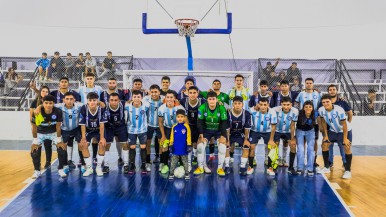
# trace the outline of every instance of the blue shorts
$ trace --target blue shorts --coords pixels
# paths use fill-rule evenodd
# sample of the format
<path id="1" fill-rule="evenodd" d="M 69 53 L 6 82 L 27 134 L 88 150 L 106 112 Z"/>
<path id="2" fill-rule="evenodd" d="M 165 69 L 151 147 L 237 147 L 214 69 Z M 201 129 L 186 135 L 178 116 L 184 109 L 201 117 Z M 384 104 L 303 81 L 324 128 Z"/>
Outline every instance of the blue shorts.
<path id="1" fill-rule="evenodd" d="M 343 144 L 343 133 L 337 133 L 329 130 L 328 132 L 328 136 L 331 143 L 334 143 L 335 142 L 339 144 Z M 347 136 L 349 141 L 352 142 L 352 130 L 351 130 L 349 131 L 348 132 L 348 136 Z"/>
<path id="2" fill-rule="evenodd" d="M 287 143 L 289 139 L 290 141 L 291 139 L 291 134 L 289 133 L 281 133 L 275 132 L 274 139 L 275 142 L 279 142 L 281 138 L 283 141 L 283 143 Z"/>
<path id="3" fill-rule="evenodd" d="M 208 142 L 210 141 L 213 136 L 215 140 L 217 139 L 221 136 L 221 132 L 220 131 L 206 130 L 203 134 L 204 138 L 208 140 Z"/>
<path id="4" fill-rule="evenodd" d="M 154 133 L 156 134 L 156 138 L 159 139 L 161 139 L 162 135 L 160 130 L 159 127 L 156 127 L 148 126 L 147 131 L 147 139 L 151 140 L 153 137 Z"/>
<path id="5" fill-rule="evenodd" d="M 140 144 L 146 144 L 147 140 L 147 133 L 145 132 L 146 133 L 134 134 L 128 134 L 128 144 L 131 145 L 136 145 L 137 139 L 138 139 Z"/>
<path id="6" fill-rule="evenodd" d="M 164 127 L 165 136 L 167 140 L 169 140 L 171 135 L 171 129 L 173 128 L 170 128 Z"/>
<path id="7" fill-rule="evenodd" d="M 242 147 L 244 143 L 244 137 L 240 135 L 232 135 L 231 133 L 230 138 L 230 145 L 232 145 L 236 143 L 238 143 L 239 147 Z"/>
<path id="8" fill-rule="evenodd" d="M 92 139 L 95 138 L 97 143 L 100 141 L 100 134 L 99 130 L 97 131 L 86 132 L 86 141 L 89 143 L 91 143 Z"/>
<path id="9" fill-rule="evenodd" d="M 118 141 L 116 142 L 126 142 L 128 139 L 127 126 L 123 126 L 125 125 L 118 127 L 105 128 L 106 134 L 106 143 L 112 143 L 114 139 L 114 137 L 118 137 Z"/>
<path id="10" fill-rule="evenodd" d="M 70 142 L 69 141 L 74 139 L 75 137 L 76 142 L 80 143 L 81 139 L 81 129 L 82 128 L 78 127 L 74 129 L 69 131 L 63 130 L 61 130 L 63 142 L 66 143 Z"/>
<path id="11" fill-rule="evenodd" d="M 257 144 L 260 139 L 263 138 L 264 142 L 264 144 L 266 144 L 267 145 L 269 141 L 271 132 L 265 133 L 255 132 L 251 130 L 250 133 L 250 137 L 249 139 L 251 144 Z"/>

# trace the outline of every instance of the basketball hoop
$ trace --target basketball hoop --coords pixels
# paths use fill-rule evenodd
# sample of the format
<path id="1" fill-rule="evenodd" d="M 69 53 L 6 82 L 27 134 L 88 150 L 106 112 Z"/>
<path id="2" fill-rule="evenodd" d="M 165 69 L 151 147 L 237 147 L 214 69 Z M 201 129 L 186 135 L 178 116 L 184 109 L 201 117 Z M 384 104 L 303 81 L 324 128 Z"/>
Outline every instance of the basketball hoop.
<path id="1" fill-rule="evenodd" d="M 194 19 L 189 19 L 183 18 L 185 19 L 179 19 L 175 20 L 175 23 L 177 26 L 178 31 L 180 36 L 183 36 L 194 37 L 194 35 L 196 31 L 199 24 L 199 21 Z"/>

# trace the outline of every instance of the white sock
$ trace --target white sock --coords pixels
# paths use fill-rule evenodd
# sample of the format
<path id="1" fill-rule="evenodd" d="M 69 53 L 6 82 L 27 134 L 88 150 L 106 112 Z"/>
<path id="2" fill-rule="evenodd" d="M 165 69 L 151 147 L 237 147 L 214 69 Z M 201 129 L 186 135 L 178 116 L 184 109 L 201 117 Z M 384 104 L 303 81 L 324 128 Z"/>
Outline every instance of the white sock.
<path id="1" fill-rule="evenodd" d="M 245 168 L 246 164 L 248 160 L 248 158 L 241 157 L 241 163 L 240 167 L 243 168 Z"/>
<path id="2" fill-rule="evenodd" d="M 202 168 L 205 166 L 206 166 L 205 157 L 205 153 L 198 153 L 197 156 L 198 166 Z"/>
<path id="3" fill-rule="evenodd" d="M 189 152 L 188 155 L 188 165 L 191 165 L 192 156 L 192 152 Z"/>
<path id="4" fill-rule="evenodd" d="M 197 156 L 197 149 L 195 148 L 193 148 L 193 154 L 196 158 Z"/>
<path id="5" fill-rule="evenodd" d="M 226 157 L 225 160 L 225 167 L 229 167 L 230 161 L 230 157 Z"/>
<path id="6" fill-rule="evenodd" d="M 67 146 L 67 157 L 69 161 L 71 160 L 72 162 L 72 159 L 73 147 Z"/>
<path id="7" fill-rule="evenodd" d="M 268 150 L 269 152 L 268 147 L 269 146 L 265 145 L 265 158 L 267 161 L 268 157 L 267 159 L 268 155 Z M 256 152 L 255 155 L 256 157 Z M 257 148 L 256 149 L 257 151 Z"/>
<path id="8" fill-rule="evenodd" d="M 116 148 L 118 153 L 118 157 L 121 158 L 122 158 L 122 148 L 121 143 L 115 142 Z"/>
<path id="9" fill-rule="evenodd" d="M 88 158 L 84 158 L 85 164 L 86 164 L 86 168 L 91 168 L 92 162 L 92 161 L 91 157 L 86 157 Z"/>
<path id="10" fill-rule="evenodd" d="M 286 155 L 283 155 L 284 150 L 284 146 L 283 144 L 283 149 L 280 149 L 278 145 L 278 151 L 279 153 L 278 154 L 279 158 L 284 158 L 282 157 Z M 280 143 L 279 144 L 280 146 Z"/>
<path id="11" fill-rule="evenodd" d="M 101 168 L 102 163 L 104 159 L 104 156 L 102 156 L 98 154 L 97 155 L 97 167 L 100 168 Z"/>
<path id="12" fill-rule="evenodd" d="M 122 150 L 122 154 L 124 165 L 125 166 L 129 165 L 128 164 L 129 152 L 128 150 Z"/>
<path id="13" fill-rule="evenodd" d="M 282 159 L 286 159 L 288 151 L 288 145 L 286 148 L 283 144 L 283 152 Z"/>
<path id="14" fill-rule="evenodd" d="M 109 151 L 105 151 L 104 160 L 104 166 L 109 166 L 109 161 L 108 157 L 109 155 Z"/>
<path id="15" fill-rule="evenodd" d="M 221 167 L 222 169 L 224 164 L 226 153 L 226 145 L 221 143 L 219 143 L 218 146 L 218 166 L 219 170 Z"/>

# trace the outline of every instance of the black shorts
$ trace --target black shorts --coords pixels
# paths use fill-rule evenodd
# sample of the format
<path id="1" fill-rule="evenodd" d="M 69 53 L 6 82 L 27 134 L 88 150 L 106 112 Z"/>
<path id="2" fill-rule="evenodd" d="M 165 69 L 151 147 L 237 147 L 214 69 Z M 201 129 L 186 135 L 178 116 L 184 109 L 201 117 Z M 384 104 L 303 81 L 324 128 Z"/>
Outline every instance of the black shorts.
<path id="1" fill-rule="evenodd" d="M 289 133 L 281 133 L 275 132 L 274 139 L 275 142 L 279 142 L 281 138 L 283 141 L 283 143 L 287 143 L 289 139 L 290 141 L 291 137 L 291 134 Z"/>
<path id="2" fill-rule="evenodd" d="M 198 130 L 197 125 L 189 125 L 191 132 L 191 140 L 192 144 L 195 143 L 197 143 L 199 137 L 199 133 Z"/>
<path id="3" fill-rule="evenodd" d="M 162 135 L 160 130 L 159 127 L 156 127 L 148 126 L 147 131 L 147 139 L 150 140 L 153 138 L 154 133 L 156 134 L 156 138 L 159 139 L 161 139 Z"/>
<path id="4" fill-rule="evenodd" d="M 96 140 L 97 144 L 100 140 L 100 134 L 99 130 L 97 131 L 86 132 L 86 140 L 88 143 L 92 143 L 91 142 L 94 137 L 97 141 Z"/>
<path id="5" fill-rule="evenodd" d="M 244 143 L 244 137 L 240 135 L 234 135 L 233 137 L 231 133 L 230 138 L 230 145 L 232 145 L 236 143 L 237 143 L 239 147 L 242 147 Z"/>
<path id="6" fill-rule="evenodd" d="M 112 143 L 114 139 L 114 137 L 118 137 L 118 141 L 115 142 L 120 142 L 122 143 L 127 141 L 128 139 L 127 126 L 123 126 L 125 125 L 118 127 L 105 128 L 106 134 L 106 143 Z"/>
<path id="7" fill-rule="evenodd" d="M 221 132 L 219 131 L 205 130 L 203 134 L 204 138 L 208 140 L 208 142 L 210 141 L 213 136 L 215 140 L 219 138 L 220 138 L 221 134 Z"/>
<path id="8" fill-rule="evenodd" d="M 145 132 L 146 133 L 133 134 L 129 134 L 128 137 L 129 138 L 128 141 L 129 145 L 136 145 L 137 139 L 139 140 L 139 144 L 146 144 L 147 140 L 147 133 Z"/>
<path id="9" fill-rule="evenodd" d="M 171 131 L 172 128 L 170 128 L 164 127 L 165 136 L 168 141 L 170 139 Z"/>
<path id="10" fill-rule="evenodd" d="M 81 139 L 81 129 L 82 128 L 78 127 L 74 129 L 69 131 L 63 130 L 61 130 L 62 135 L 63 143 L 67 143 L 71 140 L 75 139 L 76 142 L 80 143 Z"/>
<path id="11" fill-rule="evenodd" d="M 339 133 L 333 132 L 329 130 L 328 132 L 328 136 L 331 143 L 334 143 L 335 142 L 339 144 L 343 144 L 343 133 Z M 352 130 L 351 130 L 349 131 L 348 132 L 348 136 L 347 136 L 349 141 L 352 142 Z"/>
<path id="12" fill-rule="evenodd" d="M 315 136 L 315 140 L 318 140 L 319 136 L 319 126 L 317 125 L 314 126 Z"/>
<path id="13" fill-rule="evenodd" d="M 251 144 L 257 144 L 260 139 L 263 138 L 265 146 L 266 145 L 267 145 L 269 141 L 271 132 L 265 133 L 255 132 L 251 130 L 250 133 L 250 137 L 249 139 Z"/>

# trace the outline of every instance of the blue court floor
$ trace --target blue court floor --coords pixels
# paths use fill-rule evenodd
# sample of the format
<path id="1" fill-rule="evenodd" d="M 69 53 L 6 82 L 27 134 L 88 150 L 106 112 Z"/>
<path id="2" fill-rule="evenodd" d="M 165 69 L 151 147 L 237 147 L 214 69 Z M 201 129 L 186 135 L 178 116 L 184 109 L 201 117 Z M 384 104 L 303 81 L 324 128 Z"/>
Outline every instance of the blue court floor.
<path id="1" fill-rule="evenodd" d="M 313 177 L 287 175 L 285 168 L 280 168 L 275 177 L 270 177 L 264 173 L 263 156 L 258 156 L 258 164 L 255 173 L 250 176 L 240 176 L 238 170 L 239 156 L 235 157 L 231 174 L 224 178 L 218 177 L 216 173 L 197 176 L 191 175 L 191 180 L 187 181 L 180 179 L 169 181 L 167 177 L 158 173 L 158 165 L 153 165 L 153 171 L 147 175 L 136 174 L 131 176 L 123 173 L 117 165 L 117 154 L 112 151 L 111 156 L 110 174 L 100 177 L 94 176 L 82 177 L 79 169 L 72 170 L 67 178 L 61 179 L 57 173 L 57 162 L 38 179 L 31 184 L 12 202 L 1 212 L 0 216 L 137 216 L 203 216 L 207 217 L 222 216 L 350 216 L 345 208 L 329 185 L 320 174 Z M 210 168 L 217 168 L 216 161 Z M 263 151 L 263 147 L 259 146 L 259 150 Z M 75 160 L 77 155 L 74 150 Z"/>

